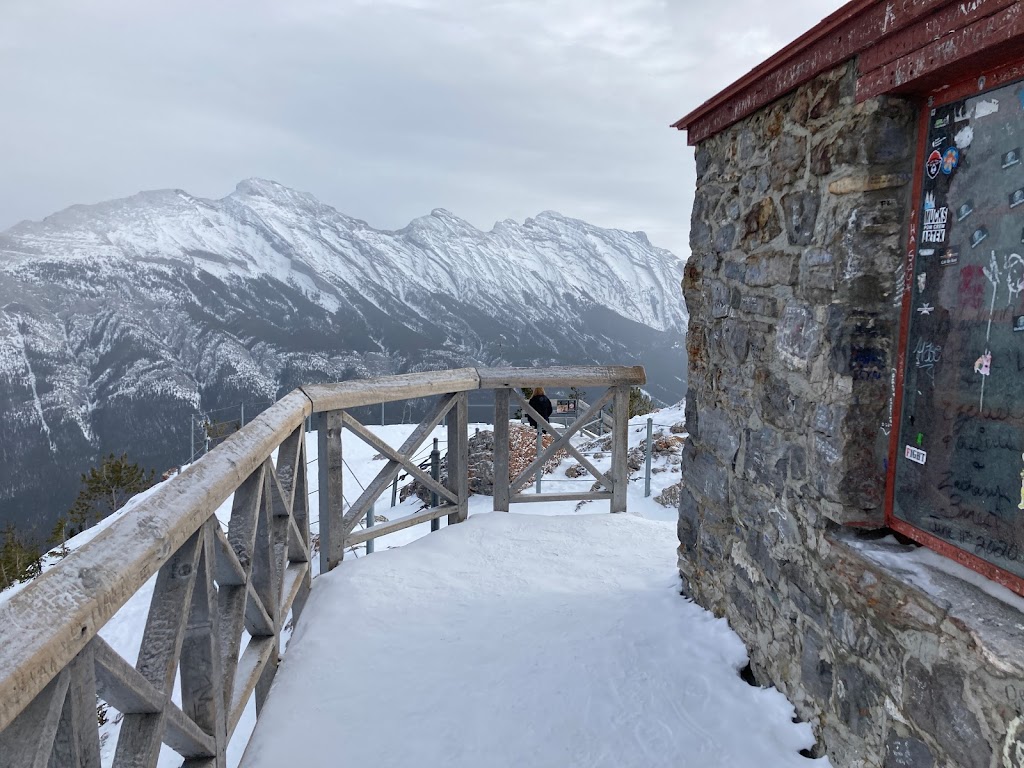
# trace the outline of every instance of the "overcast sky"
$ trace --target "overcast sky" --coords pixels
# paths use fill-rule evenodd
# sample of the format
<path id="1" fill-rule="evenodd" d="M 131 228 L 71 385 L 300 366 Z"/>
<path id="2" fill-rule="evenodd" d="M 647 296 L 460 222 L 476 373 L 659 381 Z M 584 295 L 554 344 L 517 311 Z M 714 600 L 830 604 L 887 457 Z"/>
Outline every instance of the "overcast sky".
<path id="1" fill-rule="evenodd" d="M 243 178 L 259 175 L 313 193 L 325 202 L 376 227 L 394 229 L 441 206 L 486 230 L 502 218 L 524 219 L 548 208 L 604 226 L 647 231 L 653 242 L 687 256 L 688 217 L 695 180 L 692 151 L 672 123 L 843 4 L 837 0 L 423 0 L 279 0 L 143 2 L 136 0 L 0 0 L 0 231 L 25 218 L 37 219 L 74 203 L 97 202 L 154 188 L 181 188 L 203 197 L 223 197 Z"/>

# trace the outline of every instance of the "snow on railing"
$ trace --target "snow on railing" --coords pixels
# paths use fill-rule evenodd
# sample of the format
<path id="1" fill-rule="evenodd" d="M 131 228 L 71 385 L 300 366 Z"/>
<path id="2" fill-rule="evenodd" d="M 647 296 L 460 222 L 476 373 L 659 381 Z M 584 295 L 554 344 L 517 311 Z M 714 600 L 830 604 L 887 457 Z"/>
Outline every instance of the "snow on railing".
<path id="1" fill-rule="evenodd" d="M 347 548 L 416 524 L 447 516 L 450 524 L 465 520 L 468 513 L 468 391 L 495 390 L 494 510 L 508 511 L 510 502 L 609 499 L 612 513 L 626 509 L 626 449 L 629 387 L 646 381 L 641 366 L 447 370 L 303 387 L 287 395 L 182 473 L 165 482 L 129 512 L 0 606 L 0 768 L 46 765 L 100 767 L 96 696 L 124 715 L 114 755 L 114 766 L 156 766 L 162 743 L 172 747 L 190 767 L 223 768 L 229 740 L 253 694 L 259 715 L 280 661 L 282 628 L 289 614 L 297 622 L 312 586 L 309 500 L 304 430 L 307 417 L 317 413 L 321 573 L 339 565 Z M 348 409 L 394 401 L 437 396 L 426 416 L 401 447 L 392 448 L 348 413 Z M 529 406 L 517 389 L 538 386 L 607 387 L 607 391 L 565 430 L 556 429 Z M 118 654 L 97 632 L 155 573 L 157 579 L 135 665 Z M 356 526 L 402 470 L 412 475 L 441 500 L 438 506 L 362 530 Z M 571 494 L 525 494 L 519 492 L 559 449 L 568 452 L 592 473 L 605 490 Z M 346 511 L 342 494 L 342 428 L 347 428 L 390 460 Z M 515 479 L 509 480 L 509 406 L 512 398 L 556 439 Z M 568 440 L 611 402 L 614 410 L 611 470 L 603 474 Z M 442 483 L 417 466 L 415 452 L 448 413 L 447 481 Z M 214 512 L 231 497 L 231 516 L 225 532 Z M 180 680 L 181 706 L 171 700 L 176 678 Z"/>

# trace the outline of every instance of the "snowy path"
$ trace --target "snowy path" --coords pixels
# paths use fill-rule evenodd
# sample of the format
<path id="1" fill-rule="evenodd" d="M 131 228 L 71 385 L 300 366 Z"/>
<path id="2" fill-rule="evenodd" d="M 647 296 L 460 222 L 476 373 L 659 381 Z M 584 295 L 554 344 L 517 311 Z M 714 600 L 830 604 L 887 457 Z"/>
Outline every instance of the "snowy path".
<path id="1" fill-rule="evenodd" d="M 797 754 L 813 742 L 810 726 L 792 724 L 793 707 L 775 690 L 749 687 L 736 673 L 747 661 L 743 645 L 725 623 L 678 595 L 674 525 L 627 515 L 542 516 L 495 513 L 473 515 L 468 521 L 394 549 L 344 562 L 338 570 L 318 579 L 241 764 L 249 768 L 355 766 L 477 768 L 508 766 L 536 768 L 692 766 L 696 768 L 829 765 Z"/>

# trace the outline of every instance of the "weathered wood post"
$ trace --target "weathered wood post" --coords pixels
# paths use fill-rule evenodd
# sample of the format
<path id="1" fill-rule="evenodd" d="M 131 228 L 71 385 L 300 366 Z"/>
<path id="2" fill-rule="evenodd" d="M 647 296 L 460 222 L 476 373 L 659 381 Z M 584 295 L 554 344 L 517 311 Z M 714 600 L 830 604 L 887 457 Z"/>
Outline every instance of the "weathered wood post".
<path id="1" fill-rule="evenodd" d="M 647 421 L 646 444 L 645 473 L 645 498 L 650 496 L 651 492 L 652 453 L 653 441 L 653 418 L 648 417 Z"/>
<path id="2" fill-rule="evenodd" d="M 510 390 L 506 388 L 496 388 L 495 393 L 494 452 L 494 495 L 493 507 L 494 511 L 508 512 L 510 492 L 509 482 L 509 421 L 508 417 L 510 398 Z"/>
<path id="3" fill-rule="evenodd" d="M 458 498 L 456 511 L 447 518 L 449 525 L 467 520 L 468 514 L 468 465 L 469 461 L 468 450 L 468 392 L 463 392 L 458 395 L 454 411 L 454 417 L 448 420 L 448 481 L 447 486 Z"/>
<path id="4" fill-rule="evenodd" d="M 612 458 L 611 477 L 613 486 L 610 512 L 615 513 L 625 512 L 627 507 L 627 491 L 628 475 L 627 458 L 628 436 L 629 400 L 629 386 L 615 386 L 613 405 L 614 415 L 612 441 Z"/>
<path id="5" fill-rule="evenodd" d="M 430 459 L 431 477 L 437 482 L 440 478 L 440 454 L 438 446 L 439 442 L 438 438 L 433 438 L 433 446 L 430 455 Z M 439 507 L 439 496 L 436 492 L 432 492 L 430 496 L 432 509 Z M 430 527 L 432 532 L 438 531 L 440 527 L 440 522 L 439 518 L 435 518 L 430 521 Z"/>
<path id="6" fill-rule="evenodd" d="M 537 427 L 535 456 L 540 457 L 542 451 L 543 443 L 542 437 L 543 431 L 539 423 Z M 542 485 L 543 465 L 541 464 L 537 469 L 535 480 L 535 492 L 539 495 L 542 491 Z"/>
<path id="7" fill-rule="evenodd" d="M 343 526 L 343 474 L 341 433 L 342 420 L 340 411 L 330 411 L 320 414 L 318 428 L 319 523 L 320 539 L 320 572 L 325 573 L 337 566 L 343 559 L 345 534 Z"/>

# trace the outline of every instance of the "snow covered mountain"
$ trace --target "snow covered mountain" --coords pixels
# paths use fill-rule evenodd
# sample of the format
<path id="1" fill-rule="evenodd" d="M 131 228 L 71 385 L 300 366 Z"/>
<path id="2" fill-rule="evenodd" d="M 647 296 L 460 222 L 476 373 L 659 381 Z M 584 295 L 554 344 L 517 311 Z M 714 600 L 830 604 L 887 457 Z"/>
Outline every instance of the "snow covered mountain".
<path id="1" fill-rule="evenodd" d="M 441 208 L 397 231 L 382 231 L 338 212 L 309 195 L 269 181 L 250 178 L 221 200 L 199 199 L 179 190 L 154 191 L 96 205 L 77 205 L 37 222 L 24 222 L 0 234 L 0 520 L 44 532 L 77 491 L 78 474 L 104 453 L 127 451 L 136 462 L 162 469 L 189 459 L 191 415 L 228 405 L 271 399 L 303 383 L 466 365 L 640 363 L 647 367 L 652 395 L 668 402 L 678 401 L 685 391 L 684 332 L 687 316 L 679 289 L 683 262 L 667 251 L 653 247 L 644 234 L 603 229 L 547 211 L 521 224 L 506 219 L 485 233 Z"/>

